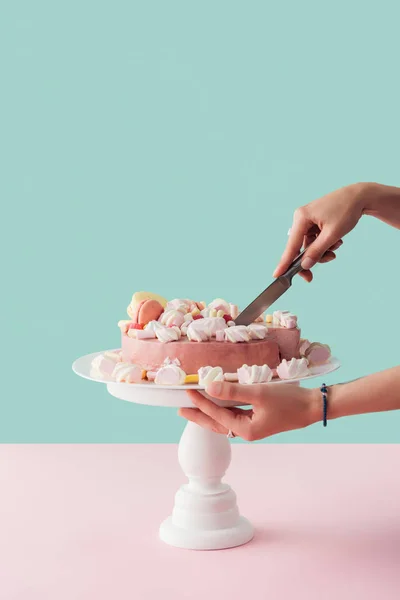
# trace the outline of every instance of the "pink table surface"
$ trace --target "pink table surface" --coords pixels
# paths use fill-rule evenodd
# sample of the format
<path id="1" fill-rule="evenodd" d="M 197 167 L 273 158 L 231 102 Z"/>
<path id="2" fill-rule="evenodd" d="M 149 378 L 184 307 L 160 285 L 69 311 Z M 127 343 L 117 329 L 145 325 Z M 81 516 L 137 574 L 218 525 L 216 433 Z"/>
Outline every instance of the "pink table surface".
<path id="1" fill-rule="evenodd" d="M 176 489 L 183 480 L 177 461 L 177 446 L 171 445 L 2 445 L 0 449 L 0 600 L 113 600 L 218 599 L 249 599 L 388 600 L 400 598 L 400 446 L 233 445 L 233 462 L 226 479 L 237 491 L 241 512 L 252 520 L 257 530 L 255 539 L 248 545 L 230 550 L 207 552 L 186 551 L 169 547 L 158 541 L 158 524 L 169 514 Z"/>

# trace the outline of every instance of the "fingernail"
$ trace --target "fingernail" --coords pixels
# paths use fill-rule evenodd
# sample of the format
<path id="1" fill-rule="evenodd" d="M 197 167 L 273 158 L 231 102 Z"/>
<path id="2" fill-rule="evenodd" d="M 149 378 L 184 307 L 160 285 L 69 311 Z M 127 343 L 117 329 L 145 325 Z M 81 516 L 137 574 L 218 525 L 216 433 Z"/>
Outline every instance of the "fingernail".
<path id="1" fill-rule="evenodd" d="M 209 395 L 214 396 L 218 396 L 222 391 L 222 387 L 223 383 L 215 381 L 216 382 L 212 382 L 207 386 L 206 391 Z"/>
<path id="2" fill-rule="evenodd" d="M 315 261 L 309 257 L 307 257 L 302 261 L 301 265 L 304 270 L 308 270 L 312 268 L 315 264 Z"/>

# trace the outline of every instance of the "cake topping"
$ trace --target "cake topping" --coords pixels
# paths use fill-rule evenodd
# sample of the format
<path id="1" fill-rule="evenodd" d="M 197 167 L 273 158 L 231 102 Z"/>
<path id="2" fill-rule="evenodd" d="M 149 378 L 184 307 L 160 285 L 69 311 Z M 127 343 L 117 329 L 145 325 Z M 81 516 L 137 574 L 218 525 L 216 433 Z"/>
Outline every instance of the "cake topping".
<path id="1" fill-rule="evenodd" d="M 267 314 L 265 319 L 266 323 L 271 324 L 273 321 L 273 315 L 269 314 Z"/>
<path id="2" fill-rule="evenodd" d="M 297 316 L 296 316 L 288 311 L 276 311 L 273 313 L 272 324 L 274 325 L 281 326 L 287 328 L 295 328 L 297 325 Z"/>
<path id="3" fill-rule="evenodd" d="M 225 339 L 230 342 L 234 343 L 243 342 L 249 342 L 251 338 L 248 330 L 246 326 L 237 326 L 235 325 L 226 329 L 225 330 Z"/>
<path id="4" fill-rule="evenodd" d="M 305 353 L 308 348 L 310 347 L 311 343 L 308 339 L 300 339 L 299 347 L 299 351 L 300 357 L 305 357 Z"/>
<path id="5" fill-rule="evenodd" d="M 167 327 L 159 323 L 156 324 L 158 325 L 154 330 L 155 334 L 157 338 L 160 342 L 166 343 L 176 341 L 181 338 L 181 330 L 177 326 Z"/>
<path id="6" fill-rule="evenodd" d="M 228 314 L 231 316 L 232 320 L 235 320 L 239 314 L 239 310 L 237 305 L 233 304 L 229 304 L 229 310 L 227 311 L 227 315 Z"/>
<path id="7" fill-rule="evenodd" d="M 185 382 L 186 374 L 178 365 L 174 364 L 168 364 L 157 371 L 155 378 L 155 383 L 162 385 L 183 385 Z"/>
<path id="8" fill-rule="evenodd" d="M 293 358 L 289 361 L 283 359 L 279 366 L 277 368 L 277 373 L 280 379 L 296 379 L 300 378 L 305 377 L 309 375 L 308 362 L 306 358 L 301 358 L 299 359 Z"/>
<path id="9" fill-rule="evenodd" d="M 215 309 L 216 311 L 223 310 L 224 313 L 230 313 L 230 304 L 224 300 L 220 298 L 216 298 L 218 299 L 215 299 L 208 305 L 210 309 Z"/>
<path id="10" fill-rule="evenodd" d="M 197 384 L 199 381 L 199 375 L 197 374 L 188 374 L 190 375 L 186 375 L 185 382 L 183 383 L 188 384 L 193 384 L 193 383 Z"/>
<path id="11" fill-rule="evenodd" d="M 147 300 L 154 300 L 158 302 L 164 310 L 167 303 L 167 300 L 160 295 L 149 292 L 137 292 L 133 294 L 131 302 L 128 307 L 127 310 L 128 315 L 132 320 L 136 321 L 135 315 L 140 304 Z"/>
<path id="12" fill-rule="evenodd" d="M 116 382 L 138 383 L 146 377 L 146 373 L 138 364 L 124 363 L 119 363 L 115 365 L 112 375 Z"/>
<path id="13" fill-rule="evenodd" d="M 260 383 L 265 383 L 271 381 L 273 374 L 272 370 L 266 365 L 259 366 L 255 365 L 249 366 L 245 364 L 237 371 L 239 383 L 248 385 Z"/>
<path id="14" fill-rule="evenodd" d="M 169 309 L 163 312 L 159 318 L 160 323 L 169 327 L 174 326 L 181 327 L 185 320 L 186 315 L 185 315 L 180 311 L 176 309 Z"/>
<path id="15" fill-rule="evenodd" d="M 187 336 L 190 341 L 201 342 L 208 341 L 212 337 L 212 333 L 210 323 L 211 319 L 204 319 L 193 320 L 189 325 L 187 329 Z"/>
<path id="16" fill-rule="evenodd" d="M 207 367 L 201 367 L 198 371 L 199 380 L 199 384 L 203 386 L 207 386 L 209 384 L 214 381 L 224 381 L 224 376 L 222 368 L 217 366 L 218 367 L 205 366 Z"/>
<path id="17" fill-rule="evenodd" d="M 172 309 L 173 310 L 177 310 L 185 314 L 191 311 L 191 308 L 193 304 L 194 304 L 192 300 L 188 299 L 173 299 L 166 304 L 165 309 L 167 311 Z"/>
<path id="18" fill-rule="evenodd" d="M 254 324 L 250 324 L 247 328 L 250 335 L 251 339 L 265 339 L 266 335 L 267 335 L 268 331 L 265 325 L 260 323 L 252 323 Z"/>
<path id="19" fill-rule="evenodd" d="M 121 351 L 117 352 L 106 352 L 99 355 L 94 358 L 91 364 L 91 376 L 95 378 L 106 379 L 111 378 L 114 368 L 117 363 L 121 362 Z"/>
<path id="20" fill-rule="evenodd" d="M 312 342 L 309 346 L 304 352 L 304 356 L 308 361 L 310 365 L 319 365 L 323 364 L 328 361 L 331 355 L 331 350 L 329 346 L 318 342 Z"/>

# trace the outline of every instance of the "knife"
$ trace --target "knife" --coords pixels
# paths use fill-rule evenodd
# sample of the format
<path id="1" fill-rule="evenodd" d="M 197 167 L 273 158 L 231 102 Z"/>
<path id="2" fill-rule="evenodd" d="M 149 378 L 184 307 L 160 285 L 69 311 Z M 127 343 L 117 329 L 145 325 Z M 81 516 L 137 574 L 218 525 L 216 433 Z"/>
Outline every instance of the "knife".
<path id="1" fill-rule="evenodd" d="M 235 325 L 249 325 L 252 323 L 268 308 L 291 287 L 293 277 L 302 270 L 301 263 L 305 250 L 303 250 L 295 260 L 291 264 L 285 273 L 280 276 L 270 285 L 253 301 L 241 312 L 235 320 Z"/>

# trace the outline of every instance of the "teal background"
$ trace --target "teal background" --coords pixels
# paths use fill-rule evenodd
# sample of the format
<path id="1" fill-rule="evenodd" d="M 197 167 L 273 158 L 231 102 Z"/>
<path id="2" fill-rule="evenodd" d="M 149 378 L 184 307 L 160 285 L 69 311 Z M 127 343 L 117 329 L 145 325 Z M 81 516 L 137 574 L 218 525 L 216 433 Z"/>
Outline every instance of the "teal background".
<path id="1" fill-rule="evenodd" d="M 267 284 L 284 246 L 294 208 L 343 185 L 364 180 L 400 185 L 399 3 L 350 1 L 320 2 L 136 1 L 38 0 L 3 3 L 0 17 L 2 265 L 1 319 L 2 377 L 0 442 L 177 442 L 184 425 L 174 410 L 137 406 L 111 398 L 104 387 L 73 376 L 70 363 L 79 355 L 119 345 L 118 320 L 123 317 L 133 291 L 147 289 L 172 297 L 187 296 L 209 300 L 218 295 L 243 305 Z M 298 279 L 281 307 L 297 313 L 305 336 L 329 343 L 344 367 L 327 378 L 329 383 L 355 378 L 399 363 L 399 232 L 367 216 L 347 239 L 335 263 L 318 267 L 311 286 Z M 399 442 L 400 412 L 349 418 L 274 437 L 273 442 Z"/>

